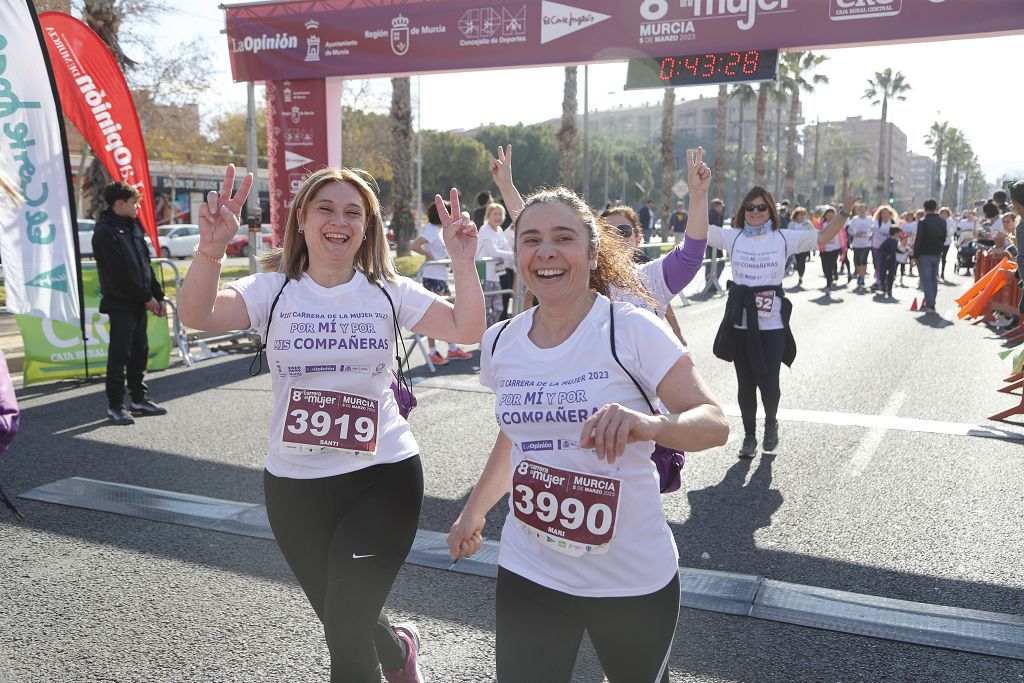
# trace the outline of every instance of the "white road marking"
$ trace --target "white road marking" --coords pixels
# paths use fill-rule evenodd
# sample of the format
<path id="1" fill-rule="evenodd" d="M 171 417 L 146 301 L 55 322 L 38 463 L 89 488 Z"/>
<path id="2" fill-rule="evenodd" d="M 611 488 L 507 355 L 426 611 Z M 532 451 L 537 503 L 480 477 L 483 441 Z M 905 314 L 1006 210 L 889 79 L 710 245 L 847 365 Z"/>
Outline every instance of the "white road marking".
<path id="1" fill-rule="evenodd" d="M 859 477 L 866 469 L 886 434 L 888 429 L 884 427 L 870 429 L 868 434 L 864 437 L 845 468 L 845 473 L 852 478 Z M 881 416 L 886 417 L 894 416 L 905 400 L 907 395 L 905 391 L 897 391 L 891 397 L 881 412 Z"/>

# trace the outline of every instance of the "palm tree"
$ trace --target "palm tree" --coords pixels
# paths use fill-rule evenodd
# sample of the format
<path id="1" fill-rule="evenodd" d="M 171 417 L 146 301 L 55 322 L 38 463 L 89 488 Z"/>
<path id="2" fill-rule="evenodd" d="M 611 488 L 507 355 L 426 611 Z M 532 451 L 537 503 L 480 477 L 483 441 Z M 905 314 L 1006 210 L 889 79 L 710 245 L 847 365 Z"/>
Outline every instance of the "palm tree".
<path id="1" fill-rule="evenodd" d="M 660 144 L 660 152 L 662 164 L 662 189 L 661 193 L 662 207 L 662 223 L 661 234 L 663 241 L 668 239 L 669 233 L 669 222 L 668 218 L 673 208 L 673 190 L 675 175 L 675 161 L 673 131 L 674 125 L 674 109 L 675 99 L 674 88 L 665 88 L 663 99 Z"/>
<path id="2" fill-rule="evenodd" d="M 811 93 L 816 85 L 829 83 L 828 77 L 821 74 L 815 74 L 807 81 L 805 74 L 809 76 L 812 71 L 826 61 L 829 57 L 809 52 L 792 52 L 784 54 L 782 68 L 787 76 L 787 84 L 790 90 L 789 133 L 787 147 L 785 179 L 783 194 L 796 200 L 796 163 L 797 123 L 800 107 L 800 91 Z"/>
<path id="3" fill-rule="evenodd" d="M 771 88 L 770 84 L 763 82 L 759 85 L 757 96 L 756 121 L 755 133 L 754 154 L 754 184 L 764 186 L 766 171 L 764 155 L 764 132 L 768 98 Z"/>
<path id="4" fill-rule="evenodd" d="M 780 185 L 779 181 L 781 157 L 782 121 L 782 113 L 783 105 L 786 104 L 789 89 L 788 74 L 781 68 L 777 79 L 770 83 L 769 94 L 776 105 L 776 123 L 773 180 L 773 191 L 777 198 L 780 193 Z"/>
<path id="5" fill-rule="evenodd" d="M 559 183 L 563 186 L 570 188 L 574 187 L 575 181 L 575 164 L 577 141 L 577 66 L 565 67 L 565 77 L 561 124 L 558 134 L 559 152 Z"/>
<path id="6" fill-rule="evenodd" d="M 725 164 L 726 132 L 728 95 L 728 86 L 720 83 L 717 98 L 717 109 L 715 151 L 712 167 L 712 184 L 720 183 L 724 180 Z M 711 192 L 712 196 L 722 194 L 721 189 Z"/>
<path id="7" fill-rule="evenodd" d="M 947 206 L 954 206 L 960 185 L 958 175 L 960 165 L 964 162 L 965 158 L 969 158 L 972 154 L 970 146 L 960 130 L 954 127 L 950 127 L 947 132 L 945 145 L 946 153 L 945 183 L 941 197 L 941 204 Z"/>
<path id="8" fill-rule="evenodd" d="M 748 84 L 734 85 L 729 97 L 739 100 L 738 138 L 737 151 L 735 170 L 736 175 L 734 205 L 738 206 L 743 196 L 742 189 L 742 176 L 744 113 L 747 104 L 755 98 L 755 92 L 752 86 Z"/>
<path id="9" fill-rule="evenodd" d="M 886 156 L 885 138 L 887 115 L 888 100 L 906 101 L 905 93 L 909 92 L 911 88 L 904 75 L 900 72 L 893 72 L 891 68 L 887 68 L 883 71 L 876 72 L 874 79 L 869 79 L 863 98 L 870 100 L 872 104 L 882 104 L 879 137 L 878 167 L 875 191 L 878 197 L 883 197 L 886 189 Z"/>
<path id="10" fill-rule="evenodd" d="M 935 156 L 934 167 L 934 177 L 932 185 L 932 196 L 936 198 L 941 197 L 942 191 L 941 170 L 946 147 L 946 139 L 950 128 L 948 122 L 939 122 L 937 121 L 932 123 L 930 129 L 926 135 L 925 142 L 928 147 L 932 149 Z"/>
<path id="11" fill-rule="evenodd" d="M 392 95 L 390 115 L 393 141 L 393 162 L 392 211 L 391 226 L 397 246 L 397 256 L 408 255 L 408 245 L 415 235 L 415 228 L 412 212 L 413 203 L 412 160 L 412 141 L 413 137 L 410 86 L 410 77 L 392 78 Z"/>

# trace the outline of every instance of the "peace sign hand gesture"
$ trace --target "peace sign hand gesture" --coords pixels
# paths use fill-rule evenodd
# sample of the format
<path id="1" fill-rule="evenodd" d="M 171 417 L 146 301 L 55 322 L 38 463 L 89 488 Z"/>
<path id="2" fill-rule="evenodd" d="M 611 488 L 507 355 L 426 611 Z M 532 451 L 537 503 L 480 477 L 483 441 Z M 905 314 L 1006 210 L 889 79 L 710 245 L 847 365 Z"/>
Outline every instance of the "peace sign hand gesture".
<path id="1" fill-rule="evenodd" d="M 509 144 L 503 149 L 500 145 L 497 150 L 497 157 L 490 162 L 490 172 L 495 183 L 500 189 L 513 186 L 512 173 L 512 146 Z"/>
<path id="2" fill-rule="evenodd" d="M 842 208 L 847 214 L 851 213 L 855 205 L 861 201 L 861 197 L 854 197 L 852 190 L 852 182 L 847 182 L 844 186 L 844 199 Z"/>
<path id="3" fill-rule="evenodd" d="M 250 172 L 244 177 L 237 191 L 232 196 L 232 190 L 235 178 L 235 166 L 231 164 L 226 168 L 220 192 L 209 191 L 206 202 L 200 205 L 199 217 L 200 245 L 211 249 L 218 253 L 224 252 L 228 243 L 238 231 L 241 219 L 241 211 L 253 182 L 253 176 Z"/>
<path id="4" fill-rule="evenodd" d="M 705 196 L 708 194 L 712 177 L 710 167 L 703 160 L 703 150 L 702 146 L 698 146 L 696 150 L 690 149 L 687 150 L 687 181 L 688 187 L 691 197 L 695 196 Z"/>
<path id="5" fill-rule="evenodd" d="M 452 261 L 474 261 L 477 249 L 477 227 L 469 217 L 462 214 L 457 190 L 453 187 L 450 192 L 451 213 L 444 205 L 440 195 L 435 195 L 435 203 L 442 226 L 443 240 L 448 251 L 449 256 Z"/>

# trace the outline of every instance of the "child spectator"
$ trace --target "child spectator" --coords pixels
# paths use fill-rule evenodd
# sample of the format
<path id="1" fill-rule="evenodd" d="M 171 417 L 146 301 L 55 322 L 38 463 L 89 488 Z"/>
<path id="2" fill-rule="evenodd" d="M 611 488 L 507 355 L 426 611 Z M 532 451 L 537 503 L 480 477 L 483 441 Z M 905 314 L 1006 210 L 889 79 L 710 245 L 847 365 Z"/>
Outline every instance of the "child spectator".
<path id="1" fill-rule="evenodd" d="M 897 261 L 897 256 L 899 252 L 899 241 L 901 234 L 900 228 L 896 226 L 890 227 L 888 236 L 883 242 L 879 248 L 881 271 L 881 288 L 887 298 L 893 298 L 892 290 L 894 281 Z"/>

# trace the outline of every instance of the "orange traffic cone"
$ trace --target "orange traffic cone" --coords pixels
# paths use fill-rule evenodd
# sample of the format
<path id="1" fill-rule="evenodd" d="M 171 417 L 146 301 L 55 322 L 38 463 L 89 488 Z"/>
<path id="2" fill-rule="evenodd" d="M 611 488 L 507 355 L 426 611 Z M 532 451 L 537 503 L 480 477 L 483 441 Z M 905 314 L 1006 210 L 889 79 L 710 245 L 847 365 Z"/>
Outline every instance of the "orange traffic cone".
<path id="1" fill-rule="evenodd" d="M 918 305 L 917 298 L 915 297 L 909 310 L 912 312 L 918 310 Z"/>

